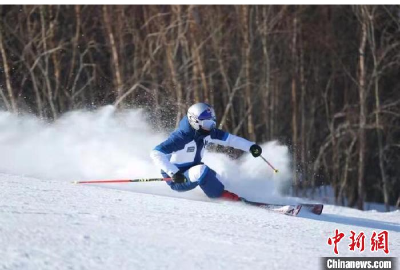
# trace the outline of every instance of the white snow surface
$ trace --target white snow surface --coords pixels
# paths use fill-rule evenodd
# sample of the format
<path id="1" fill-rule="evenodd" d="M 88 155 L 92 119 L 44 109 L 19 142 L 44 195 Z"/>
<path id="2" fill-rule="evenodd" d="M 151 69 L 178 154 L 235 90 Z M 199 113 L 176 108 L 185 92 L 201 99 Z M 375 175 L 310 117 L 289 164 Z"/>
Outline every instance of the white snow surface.
<path id="1" fill-rule="evenodd" d="M 347 246 L 350 240 L 344 239 L 338 245 L 340 256 L 385 256 L 384 251 L 370 252 L 368 240 L 374 230 L 378 232 L 388 229 L 390 256 L 400 255 L 400 212 L 381 213 L 377 212 L 366 212 L 340 207 L 326 206 L 322 215 L 303 214 L 299 217 L 290 217 L 239 203 L 202 201 L 140 193 L 124 190 L 108 189 L 98 186 L 84 186 L 56 180 L 46 180 L 2 174 L 0 178 L 0 189 L 2 193 L 0 200 L 0 269 L 319 269 L 319 257 L 333 256 L 333 247 L 327 244 L 327 239 L 333 236 L 336 228 L 348 238 L 351 230 L 365 233 L 367 237 L 365 253 L 350 252 Z"/>
<path id="2" fill-rule="evenodd" d="M 163 182 L 122 184 L 74 185 L 71 181 L 82 180 L 148 177 L 159 177 L 159 171 L 151 164 L 148 151 L 168 136 L 151 128 L 142 112 L 137 109 L 116 113 L 113 107 L 109 106 L 93 112 L 77 111 L 68 114 L 51 124 L 28 115 L 18 116 L 0 111 L 0 269 L 284 269 L 320 269 L 320 257 L 334 257 L 333 247 L 327 244 L 328 237 L 333 237 L 336 229 L 346 234 L 338 246 L 340 256 L 388 256 L 381 250 L 371 253 L 369 240 L 373 232 L 389 231 L 389 256 L 398 257 L 400 253 L 400 212 L 381 213 L 374 211 L 360 211 L 348 208 L 326 205 L 322 215 L 318 216 L 302 211 L 299 217 L 290 217 L 240 203 L 228 202 L 208 199 L 199 188 L 185 193 L 174 192 Z M 261 160 L 245 155 L 240 160 L 230 160 L 226 155 L 209 153 L 205 157 L 206 163 L 220 174 L 227 189 L 249 199 L 267 202 L 297 202 L 299 198 L 285 198 L 279 195 L 278 186 L 290 180 L 290 160 L 287 148 L 275 142 L 269 142 L 262 145 L 265 157 L 281 171 L 275 175 Z M 366 236 L 364 252 L 348 250 L 350 230 L 357 233 L 364 232 Z"/>

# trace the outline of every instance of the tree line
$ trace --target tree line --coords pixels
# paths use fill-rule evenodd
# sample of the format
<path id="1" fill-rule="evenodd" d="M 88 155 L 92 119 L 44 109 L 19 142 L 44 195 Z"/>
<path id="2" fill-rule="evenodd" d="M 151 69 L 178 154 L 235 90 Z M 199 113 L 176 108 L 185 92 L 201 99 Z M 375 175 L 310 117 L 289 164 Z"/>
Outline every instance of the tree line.
<path id="1" fill-rule="evenodd" d="M 214 105 L 220 128 L 258 142 L 276 139 L 290 146 L 293 157 L 293 193 L 299 196 L 322 185 L 330 185 L 334 188 L 336 204 L 345 204 L 362 209 L 365 200 L 400 206 L 400 6 L 86 6 L 0 6 L 0 107 L 11 112 L 30 112 L 47 119 L 56 119 L 66 111 L 83 108 L 94 108 L 111 103 L 120 108 L 139 107 L 146 108 L 157 126 L 173 127 L 193 102 L 205 101 Z"/>

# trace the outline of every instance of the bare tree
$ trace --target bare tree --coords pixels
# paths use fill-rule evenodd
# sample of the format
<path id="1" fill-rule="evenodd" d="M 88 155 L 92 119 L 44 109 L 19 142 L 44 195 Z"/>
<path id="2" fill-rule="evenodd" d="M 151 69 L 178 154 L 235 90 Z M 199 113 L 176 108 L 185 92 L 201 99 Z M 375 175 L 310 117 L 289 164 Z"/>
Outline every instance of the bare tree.
<path id="1" fill-rule="evenodd" d="M 12 111 L 13 112 L 17 112 L 17 106 L 16 101 L 14 96 L 14 92 L 11 83 L 10 74 L 10 70 L 7 57 L 7 54 L 4 48 L 3 42 L 3 40 L 4 42 L 2 30 L 3 31 L 1 23 L 0 24 L 0 52 L 2 57 L 2 61 L 4 70 L 4 74 L 5 78 L 7 91 L 8 95 L 8 99 L 6 96 L 3 92 L 3 90 L 1 90 L 1 95 L 6 106 L 8 110 Z"/>

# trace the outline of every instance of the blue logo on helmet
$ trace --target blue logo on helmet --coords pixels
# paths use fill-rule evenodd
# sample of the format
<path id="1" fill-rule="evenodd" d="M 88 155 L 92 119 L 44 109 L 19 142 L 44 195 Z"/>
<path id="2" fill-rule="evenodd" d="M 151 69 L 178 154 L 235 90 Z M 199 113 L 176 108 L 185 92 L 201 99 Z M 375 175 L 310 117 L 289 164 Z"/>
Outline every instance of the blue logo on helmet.
<path id="1" fill-rule="evenodd" d="M 211 119 L 213 118 L 211 109 L 209 108 L 208 108 L 200 114 L 198 118 L 200 120 L 204 120 Z"/>

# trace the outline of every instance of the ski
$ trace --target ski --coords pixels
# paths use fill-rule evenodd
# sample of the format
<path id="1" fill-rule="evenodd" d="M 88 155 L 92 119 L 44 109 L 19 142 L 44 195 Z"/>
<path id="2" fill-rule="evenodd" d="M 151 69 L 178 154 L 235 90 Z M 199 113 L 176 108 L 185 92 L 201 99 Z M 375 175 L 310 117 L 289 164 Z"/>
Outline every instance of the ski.
<path id="1" fill-rule="evenodd" d="M 325 205 L 321 204 L 301 204 L 303 207 L 304 208 L 308 210 L 310 212 L 317 215 L 321 215 L 321 214 L 323 210 L 323 206 Z"/>
<path id="2" fill-rule="evenodd" d="M 285 213 L 286 212 L 284 211 L 289 212 L 289 215 L 293 215 L 293 214 L 290 214 L 291 211 L 297 212 L 294 215 L 297 215 L 299 211 L 300 213 L 301 208 L 305 209 L 309 212 L 310 212 L 316 215 L 321 215 L 321 214 L 323 210 L 323 204 L 303 204 L 293 205 L 275 204 L 265 203 L 250 201 L 246 199 L 240 197 L 241 201 L 242 201 L 248 204 L 261 207 L 267 209 L 279 212 Z M 300 208 L 298 212 L 295 207 Z"/>
<path id="3" fill-rule="evenodd" d="M 257 202 L 250 201 L 245 199 L 246 198 L 240 198 L 240 200 L 246 204 L 256 206 L 264 209 L 283 214 L 291 216 L 297 216 L 302 208 L 302 205 L 285 205 L 269 204 Z"/>

